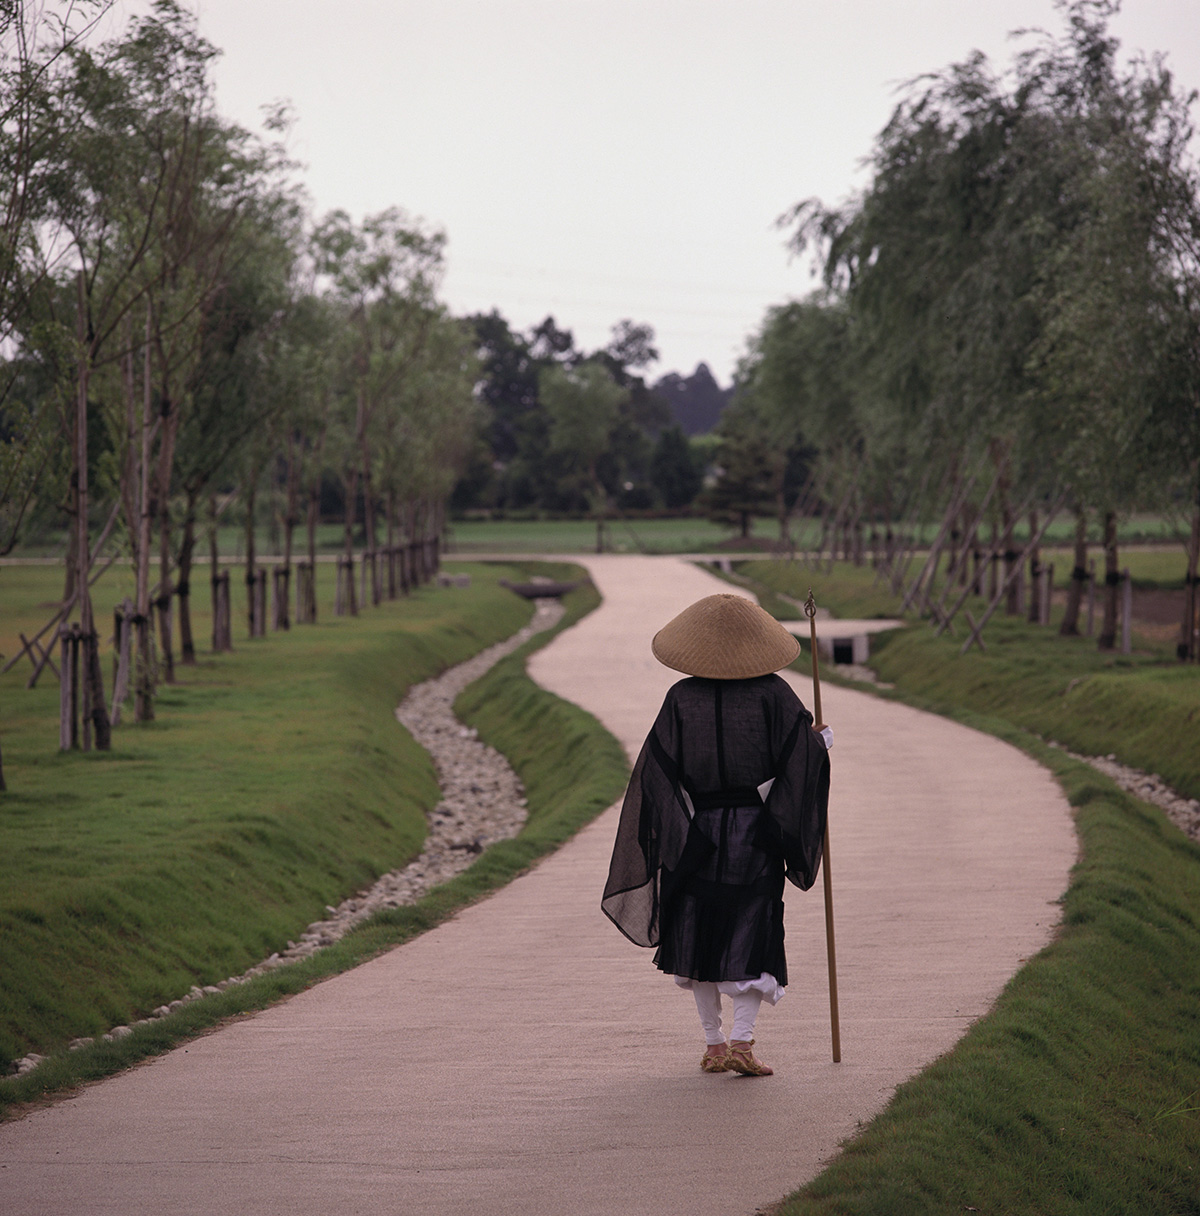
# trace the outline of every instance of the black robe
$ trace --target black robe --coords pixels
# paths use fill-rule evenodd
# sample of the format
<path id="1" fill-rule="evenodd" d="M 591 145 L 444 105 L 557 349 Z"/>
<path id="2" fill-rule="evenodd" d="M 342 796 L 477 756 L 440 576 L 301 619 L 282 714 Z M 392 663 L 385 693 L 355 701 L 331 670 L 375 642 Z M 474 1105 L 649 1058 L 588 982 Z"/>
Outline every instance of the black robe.
<path id="1" fill-rule="evenodd" d="M 658 948 L 653 961 L 664 972 L 703 981 L 757 980 L 765 971 L 783 985 L 788 982 L 783 945 L 783 879 L 807 890 L 815 881 L 822 851 L 828 798 L 829 760 L 822 740 L 812 729 L 813 718 L 783 679 L 774 674 L 745 680 L 684 679 L 671 688 L 639 756 L 625 796 L 602 907 L 622 932 L 638 945 Z M 774 778 L 764 803 L 756 787 Z"/>

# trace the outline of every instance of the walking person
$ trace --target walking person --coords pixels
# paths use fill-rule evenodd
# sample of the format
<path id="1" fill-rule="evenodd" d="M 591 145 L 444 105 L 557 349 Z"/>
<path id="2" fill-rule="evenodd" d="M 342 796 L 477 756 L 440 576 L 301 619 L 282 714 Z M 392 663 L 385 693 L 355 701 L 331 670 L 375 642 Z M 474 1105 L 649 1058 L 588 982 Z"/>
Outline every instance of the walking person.
<path id="1" fill-rule="evenodd" d="M 739 595 L 719 594 L 700 600 L 670 621 L 652 640 L 652 653 L 663 664 L 688 676 L 671 687 L 638 758 L 624 800 L 601 908 L 636 945 L 656 948 L 653 964 L 693 993 L 707 1044 L 700 1065 L 706 1071 L 760 1076 L 772 1073 L 752 1052 L 760 1002 L 778 1003 L 787 983 L 782 900 L 784 876 L 803 890 L 813 886 L 820 863 L 828 800 L 830 731 L 815 732 L 812 716 L 777 672 L 799 656 L 799 642 L 758 605 Z M 731 997 L 733 1020 L 728 1041 L 722 1022 L 722 996 Z"/>

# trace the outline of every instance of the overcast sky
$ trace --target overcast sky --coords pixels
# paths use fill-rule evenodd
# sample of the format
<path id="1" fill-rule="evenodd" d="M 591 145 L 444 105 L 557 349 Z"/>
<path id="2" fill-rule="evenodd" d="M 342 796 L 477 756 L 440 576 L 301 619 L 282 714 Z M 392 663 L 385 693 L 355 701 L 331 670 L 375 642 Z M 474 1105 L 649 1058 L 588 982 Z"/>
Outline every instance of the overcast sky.
<path id="1" fill-rule="evenodd" d="M 962 59 L 976 47 L 1004 65 L 1014 49 L 1007 33 L 1019 27 L 1063 28 L 1050 0 L 427 0 L 192 0 L 203 34 L 224 52 L 215 69 L 219 110 L 257 130 L 263 104 L 289 98 L 297 120 L 291 143 L 318 214 L 339 206 L 356 218 L 395 204 L 448 233 L 448 265 L 443 294 L 456 314 L 498 308 L 515 328 L 527 328 L 549 313 L 587 350 L 606 344 L 613 322 L 626 317 L 653 325 L 662 357 L 653 376 L 707 362 L 723 384 L 768 306 L 808 292 L 815 284 L 806 263 L 790 261 L 775 219 L 804 197 L 839 203 L 863 183 L 862 160 L 891 111 L 901 82 Z M 1200 86 L 1200 0 L 1128 0 L 1112 25 L 1126 53 L 1163 51 L 1183 85 Z M 140 0 L 118 0 L 125 13 L 146 8 Z"/>

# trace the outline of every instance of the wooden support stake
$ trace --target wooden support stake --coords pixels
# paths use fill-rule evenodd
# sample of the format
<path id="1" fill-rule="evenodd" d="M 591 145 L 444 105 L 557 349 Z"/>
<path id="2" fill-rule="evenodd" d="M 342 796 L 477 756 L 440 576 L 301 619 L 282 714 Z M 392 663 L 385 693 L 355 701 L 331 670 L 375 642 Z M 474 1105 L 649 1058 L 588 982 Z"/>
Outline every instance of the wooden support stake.
<path id="1" fill-rule="evenodd" d="M 823 846 L 822 868 L 824 893 L 830 1003 L 832 1058 L 834 1063 L 841 1062 L 839 1003 L 838 998 L 832 886 L 830 863 L 830 835 L 827 817 Z M 811 588 L 805 606 L 805 611 L 810 621 L 810 640 L 814 693 L 814 729 L 820 730 L 824 725 L 822 715 L 817 640 L 815 622 L 816 606 Z"/>
<path id="2" fill-rule="evenodd" d="M 1096 587 L 1095 571 L 1096 567 L 1095 558 L 1089 560 L 1088 571 L 1087 612 L 1086 637 L 1090 637 L 1094 635 Z"/>
<path id="3" fill-rule="evenodd" d="M 21 650 L 16 657 L 18 658 L 27 653 L 34 670 L 34 674 L 31 680 L 36 678 L 43 666 L 48 666 L 57 678 L 61 678 L 59 672 L 52 659 L 52 652 L 53 642 L 49 649 L 43 648 L 37 638 L 29 639 L 22 632 L 17 635 L 23 644 Z"/>
<path id="4" fill-rule="evenodd" d="M 964 654 L 976 641 L 982 646 L 982 630 L 1020 573 L 1024 563 L 1033 549 L 1037 547 L 1066 500 L 1067 496 L 1065 491 L 1054 504 L 1036 535 L 1031 538 L 1024 551 L 1018 555 L 1017 560 L 1002 581 L 983 616 L 977 624 L 973 623 L 970 634 L 960 650 L 960 654 Z"/>
<path id="5" fill-rule="evenodd" d="M 1122 607 L 1121 611 L 1122 619 L 1121 627 L 1122 631 L 1122 654 L 1127 655 L 1132 654 L 1132 583 L 1130 570 L 1126 568 L 1122 573 Z"/>
<path id="6" fill-rule="evenodd" d="M 971 631 L 967 645 L 968 649 L 971 644 L 977 644 L 982 651 L 986 651 L 986 646 L 983 640 L 980 626 L 977 625 L 972 615 L 968 609 L 963 609 L 964 613 Z"/>

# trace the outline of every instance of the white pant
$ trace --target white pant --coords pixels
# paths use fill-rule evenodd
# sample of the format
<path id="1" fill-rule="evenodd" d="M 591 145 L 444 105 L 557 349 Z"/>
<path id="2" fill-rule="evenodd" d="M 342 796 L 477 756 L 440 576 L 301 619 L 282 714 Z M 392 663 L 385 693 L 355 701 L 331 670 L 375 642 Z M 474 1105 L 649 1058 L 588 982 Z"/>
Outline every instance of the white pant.
<path id="1" fill-rule="evenodd" d="M 722 1029 L 721 993 L 716 982 L 692 981 L 691 986 L 708 1045 L 718 1045 L 726 1042 Z M 744 992 L 731 994 L 733 1005 L 733 1023 L 730 1039 L 737 1041 L 749 1041 L 753 1039 L 755 1024 L 763 997 L 761 991 L 750 989 Z"/>

